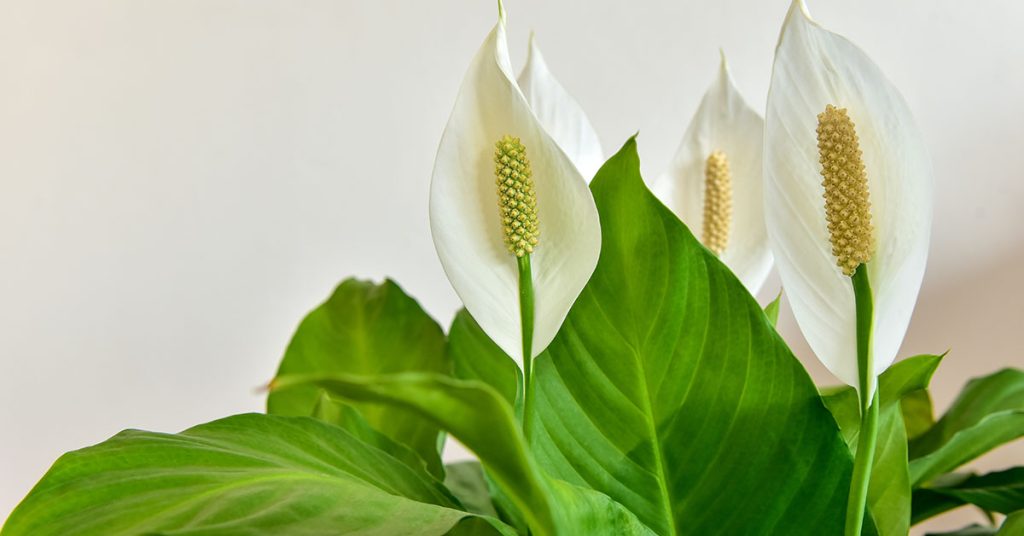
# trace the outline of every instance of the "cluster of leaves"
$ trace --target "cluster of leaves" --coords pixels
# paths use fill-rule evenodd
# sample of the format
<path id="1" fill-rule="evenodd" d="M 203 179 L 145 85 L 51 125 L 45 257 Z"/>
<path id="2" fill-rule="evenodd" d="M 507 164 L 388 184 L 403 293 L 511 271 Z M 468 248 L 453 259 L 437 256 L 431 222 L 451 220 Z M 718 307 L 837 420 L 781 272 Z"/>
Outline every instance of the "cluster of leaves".
<path id="1" fill-rule="evenodd" d="M 462 310 L 447 334 L 391 280 L 380 285 L 349 279 L 302 322 L 286 353 L 268 399 L 268 415 L 240 414 L 172 434 L 127 430 L 101 444 L 63 455 L 5 522 L 3 536 L 61 534 L 502 534 L 750 534 L 841 535 L 859 420 L 856 393 L 848 387 L 819 391 L 773 327 L 778 302 L 763 312 L 738 280 L 644 186 L 633 139 L 600 170 L 591 187 L 600 213 L 603 241 L 598 267 L 551 345 L 536 359 L 531 404 L 523 404 L 520 370 Z M 954 473 L 958 467 L 994 447 L 1024 435 L 1024 371 L 1007 370 L 971 381 L 946 414 L 934 421 L 927 385 L 942 357 L 920 356 L 901 361 L 880 377 L 881 423 L 865 533 L 905 535 L 910 524 L 966 504 L 1008 516 L 1001 529 L 974 526 L 959 534 L 1022 534 L 1024 525 L 1024 467 L 982 475 Z M 461 440 L 480 460 L 445 466 L 439 454 L 447 433 Z"/>

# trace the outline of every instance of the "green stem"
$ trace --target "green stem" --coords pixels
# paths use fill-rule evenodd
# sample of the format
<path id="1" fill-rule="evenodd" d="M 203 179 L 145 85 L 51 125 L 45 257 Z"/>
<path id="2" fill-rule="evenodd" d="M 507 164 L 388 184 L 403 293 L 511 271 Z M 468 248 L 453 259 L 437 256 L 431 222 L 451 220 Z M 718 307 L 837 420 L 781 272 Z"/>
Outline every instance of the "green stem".
<path id="1" fill-rule="evenodd" d="M 534 314 L 535 310 L 530 255 L 518 256 L 519 290 L 522 342 L 523 367 L 524 377 L 523 402 L 523 425 L 524 435 L 529 436 L 529 428 L 532 370 L 532 343 L 534 327 Z"/>
<path id="2" fill-rule="evenodd" d="M 848 501 L 845 529 L 845 536 L 861 536 L 866 507 L 867 498 L 878 432 L 879 405 L 877 388 L 874 388 L 873 365 L 871 346 L 872 340 L 873 304 L 869 279 L 866 265 L 860 265 L 851 278 L 855 296 L 856 314 L 858 374 L 859 386 L 858 390 L 861 421 L 858 443 Z M 873 391 L 873 396 L 868 394 Z"/>

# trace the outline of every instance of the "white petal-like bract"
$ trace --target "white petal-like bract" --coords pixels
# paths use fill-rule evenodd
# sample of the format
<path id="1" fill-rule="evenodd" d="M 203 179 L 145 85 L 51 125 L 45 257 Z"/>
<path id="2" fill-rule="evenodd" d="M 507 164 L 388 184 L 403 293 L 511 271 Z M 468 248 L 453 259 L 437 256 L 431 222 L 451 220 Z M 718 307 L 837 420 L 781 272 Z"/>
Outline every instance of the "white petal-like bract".
<path id="1" fill-rule="evenodd" d="M 719 70 L 690 123 L 668 171 L 653 184 L 653 189 L 660 199 L 700 238 L 702 233 L 705 190 L 705 168 L 708 157 L 715 151 L 721 151 L 727 157 L 732 177 L 732 221 L 727 245 L 720 257 L 753 295 L 760 290 L 772 266 L 772 257 L 764 221 L 763 184 L 762 174 L 763 120 L 742 98 L 732 81 L 723 55 Z"/>
<path id="2" fill-rule="evenodd" d="M 531 33 L 527 61 L 518 78 L 518 83 L 531 108 L 545 129 L 576 166 L 587 181 L 592 179 L 605 160 L 599 139 L 594 128 L 579 104 L 557 80 L 550 71 L 536 43 L 535 37 Z"/>
<path id="3" fill-rule="evenodd" d="M 540 232 L 539 243 L 531 257 L 535 300 L 535 326 L 531 352 L 537 356 L 548 345 L 595 268 L 600 251 L 600 223 L 592 195 L 579 171 L 537 120 L 514 78 L 508 54 L 503 15 L 473 60 L 463 82 L 438 149 L 431 183 L 429 212 L 432 235 L 439 258 L 452 285 L 466 307 L 485 332 L 509 355 L 522 362 L 520 314 L 516 257 L 505 248 L 499 213 L 494 161 L 495 143 L 504 135 L 520 137 L 531 163 Z"/>
<path id="4" fill-rule="evenodd" d="M 816 134 L 817 116 L 830 104 L 847 110 L 859 137 L 867 178 L 875 236 L 875 252 L 867 267 L 874 299 L 873 354 L 873 379 L 893 362 L 908 326 L 925 269 L 932 216 L 932 173 L 925 145 L 903 98 L 872 61 L 851 42 L 818 26 L 808 15 L 802 0 L 795 0 L 787 16 L 776 51 L 766 111 L 764 161 L 766 217 L 776 264 L 799 326 L 815 354 L 838 379 L 859 389 L 856 349 L 855 302 L 850 278 L 843 274 L 832 254 L 826 222 Z"/>

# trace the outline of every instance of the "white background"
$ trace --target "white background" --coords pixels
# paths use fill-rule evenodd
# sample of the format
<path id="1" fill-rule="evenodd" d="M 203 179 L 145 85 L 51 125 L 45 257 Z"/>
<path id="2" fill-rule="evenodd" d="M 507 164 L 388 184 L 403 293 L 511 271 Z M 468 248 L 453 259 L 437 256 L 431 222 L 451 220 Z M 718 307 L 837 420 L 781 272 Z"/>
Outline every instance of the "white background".
<path id="1" fill-rule="evenodd" d="M 170 432 L 232 413 L 261 410 L 263 397 L 255 389 L 269 379 L 296 323 L 345 276 L 394 277 L 445 325 L 459 305 L 436 260 L 427 226 L 426 200 L 433 155 L 466 66 L 496 19 L 494 1 L 25 0 L 0 2 L 0 520 L 62 452 L 97 442 L 129 426 Z M 938 189 L 932 253 L 922 295 L 902 355 L 952 350 L 935 379 L 937 403 L 943 408 L 966 378 L 1024 362 L 1024 294 L 1020 282 L 1024 221 L 1024 3 L 1009 0 L 978 2 L 940 0 L 847 2 L 812 0 L 810 10 L 821 23 L 862 45 L 904 93 L 933 152 Z M 788 1 L 508 1 L 511 46 L 516 63 L 524 59 L 527 34 L 533 28 L 553 70 L 589 113 L 609 153 L 638 129 L 644 172 L 654 176 L 667 164 L 725 49 L 739 88 L 757 108 L 763 108 L 774 46 Z M 807 349 L 787 312 L 782 331 L 820 382 L 832 382 Z M 987 457 L 985 468 L 1024 462 L 1020 443 Z M 778 291 L 773 277 L 761 299 Z M 957 526 L 948 518 L 930 526 Z"/>

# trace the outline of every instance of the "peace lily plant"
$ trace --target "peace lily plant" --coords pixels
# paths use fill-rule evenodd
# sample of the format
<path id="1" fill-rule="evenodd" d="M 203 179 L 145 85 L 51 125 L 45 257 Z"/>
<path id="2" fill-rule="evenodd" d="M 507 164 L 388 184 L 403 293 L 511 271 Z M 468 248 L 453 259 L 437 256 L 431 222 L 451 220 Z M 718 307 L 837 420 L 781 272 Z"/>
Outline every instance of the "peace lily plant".
<path id="1" fill-rule="evenodd" d="M 919 355 L 894 362 L 923 275 L 931 216 L 931 175 L 923 143 L 901 96 L 860 49 L 812 21 L 798 0 L 785 19 L 777 49 L 764 119 L 740 97 L 723 62 L 658 189 L 663 203 L 644 186 L 635 136 L 607 161 L 582 109 L 552 75 L 533 41 L 523 74 L 515 78 L 507 49 L 504 10 L 471 63 L 440 142 L 430 187 L 430 225 L 440 262 L 464 306 L 446 332 L 394 282 L 345 281 L 301 322 L 268 389 L 267 414 L 235 415 L 172 434 L 130 430 L 60 458 L 6 520 L 2 535 L 270 534 L 499 535 L 906 535 L 911 525 L 963 505 L 979 508 L 991 522 L 948 534 L 1024 535 L 1024 466 L 980 475 L 957 470 L 979 455 L 1024 435 L 1024 371 L 1008 369 L 970 381 L 942 417 L 934 418 L 927 384 L 943 356 Z M 798 323 L 818 358 L 846 385 L 817 388 L 774 328 L 778 299 L 763 310 L 751 295 L 762 286 L 773 258 Z M 445 464 L 440 452 L 449 435 L 465 445 L 479 461 Z"/>

